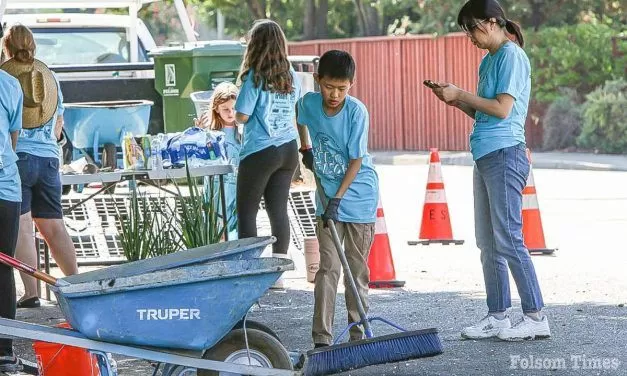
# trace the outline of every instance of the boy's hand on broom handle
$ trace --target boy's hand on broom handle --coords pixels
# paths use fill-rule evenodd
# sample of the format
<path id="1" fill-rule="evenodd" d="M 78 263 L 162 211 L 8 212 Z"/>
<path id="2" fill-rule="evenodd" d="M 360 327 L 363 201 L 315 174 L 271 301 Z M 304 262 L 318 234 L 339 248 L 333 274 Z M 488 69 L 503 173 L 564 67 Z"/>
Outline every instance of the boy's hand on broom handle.
<path id="1" fill-rule="evenodd" d="M 323 223 L 325 228 L 327 228 L 328 220 L 332 220 L 337 223 L 338 219 L 338 210 L 341 202 L 341 198 L 334 197 L 328 200 L 327 206 L 322 216 Z"/>

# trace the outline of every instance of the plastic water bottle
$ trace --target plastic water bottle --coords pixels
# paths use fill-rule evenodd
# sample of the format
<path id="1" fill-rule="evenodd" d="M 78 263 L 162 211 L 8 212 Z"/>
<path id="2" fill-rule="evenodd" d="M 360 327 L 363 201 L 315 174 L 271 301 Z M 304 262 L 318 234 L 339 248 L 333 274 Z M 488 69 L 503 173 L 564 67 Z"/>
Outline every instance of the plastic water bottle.
<path id="1" fill-rule="evenodd" d="M 168 136 L 167 136 L 163 134 L 159 134 L 161 137 L 159 141 L 159 146 L 161 158 L 161 160 L 160 164 L 161 168 L 171 168 L 172 164 L 170 154 L 168 148 Z"/>
<path id="2" fill-rule="evenodd" d="M 161 147 L 163 136 L 163 134 L 159 134 L 152 137 L 150 146 L 151 148 L 151 170 L 160 170 L 163 168 L 162 163 Z"/>

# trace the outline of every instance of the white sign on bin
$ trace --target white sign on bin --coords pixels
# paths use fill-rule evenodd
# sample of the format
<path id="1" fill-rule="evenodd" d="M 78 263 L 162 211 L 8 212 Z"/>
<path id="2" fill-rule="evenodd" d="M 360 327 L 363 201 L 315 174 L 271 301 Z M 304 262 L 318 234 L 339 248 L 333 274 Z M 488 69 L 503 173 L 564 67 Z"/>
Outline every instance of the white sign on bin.
<path id="1" fill-rule="evenodd" d="M 175 87 L 176 85 L 176 71 L 175 64 L 164 64 L 165 72 L 165 87 L 163 91 L 163 96 L 179 96 L 179 89 Z"/>
<path id="2" fill-rule="evenodd" d="M 172 87 L 176 86 L 176 73 L 175 64 L 165 64 L 165 86 L 168 87 Z"/>

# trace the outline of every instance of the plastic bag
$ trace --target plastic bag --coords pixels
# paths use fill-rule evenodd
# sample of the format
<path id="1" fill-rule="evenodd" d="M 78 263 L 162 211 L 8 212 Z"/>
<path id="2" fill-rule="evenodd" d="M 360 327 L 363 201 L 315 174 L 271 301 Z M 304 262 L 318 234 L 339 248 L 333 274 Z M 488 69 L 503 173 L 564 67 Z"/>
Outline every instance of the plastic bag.
<path id="1" fill-rule="evenodd" d="M 226 152 L 224 132 L 218 131 L 209 131 L 196 127 L 191 127 L 181 133 L 176 134 L 166 140 L 165 148 L 162 151 L 163 168 L 173 167 L 176 168 L 185 166 L 186 160 L 190 167 L 198 167 L 210 165 L 224 164 L 228 164 L 228 156 Z"/>

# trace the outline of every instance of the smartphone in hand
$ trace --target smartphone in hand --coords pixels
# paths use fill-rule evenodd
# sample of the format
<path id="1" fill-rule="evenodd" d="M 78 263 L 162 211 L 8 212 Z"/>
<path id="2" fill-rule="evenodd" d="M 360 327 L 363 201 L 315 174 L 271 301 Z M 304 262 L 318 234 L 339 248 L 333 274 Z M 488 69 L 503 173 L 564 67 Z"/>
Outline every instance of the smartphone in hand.
<path id="1" fill-rule="evenodd" d="M 426 86 L 431 89 L 439 88 L 440 86 L 434 82 L 430 80 L 424 80 L 423 83 Z"/>

